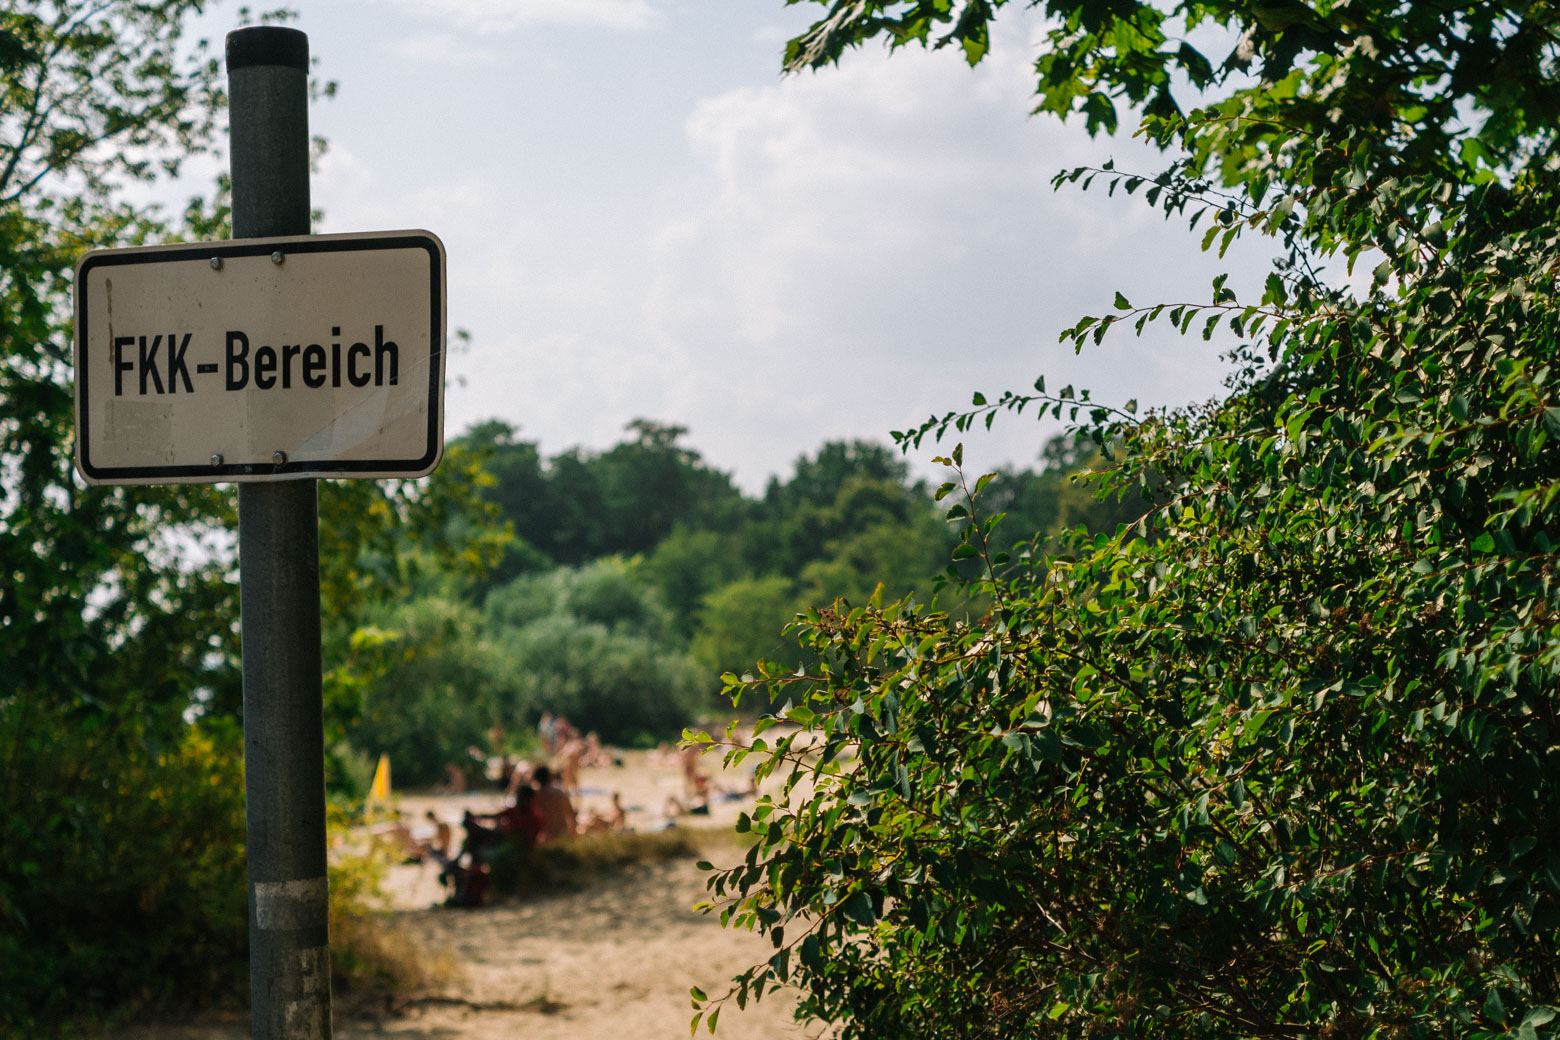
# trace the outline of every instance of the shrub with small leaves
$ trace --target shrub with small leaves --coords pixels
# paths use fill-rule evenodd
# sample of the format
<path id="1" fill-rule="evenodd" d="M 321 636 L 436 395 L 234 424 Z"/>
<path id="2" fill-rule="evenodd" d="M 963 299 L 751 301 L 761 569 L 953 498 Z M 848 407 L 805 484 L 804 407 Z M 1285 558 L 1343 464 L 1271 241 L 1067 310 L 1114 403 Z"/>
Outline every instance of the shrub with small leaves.
<path id="1" fill-rule="evenodd" d="M 1417 33 L 1430 5 L 1176 4 L 1180 16 L 1247 28 L 1226 69 L 1264 57 L 1274 76 L 1195 113 L 1150 104 L 1148 131 L 1185 156 L 1157 177 L 1103 168 L 1064 172 L 1058 183 L 1101 181 L 1205 227 L 1202 248 L 1226 251 L 1245 233 L 1276 237 L 1284 254 L 1257 301 L 1243 303 L 1221 277 L 1206 304 L 1138 307 L 1118 292 L 1110 314 L 1085 318 L 1063 335 L 1081 348 L 1127 325 L 1233 343 L 1230 394 L 1207 407 L 1113 410 L 1070 388 L 985 398 L 896 435 L 906 449 L 1016 413 L 1046 409 L 1113 458 L 1098 493 L 1137 505 L 1138 519 L 1108 533 L 1003 553 L 957 447 L 943 460 L 959 477 L 940 491 L 963 535 L 948 580 L 967 573 L 992 610 L 973 623 L 909 601 L 810 610 L 792 629 L 819 662 L 809 673 L 763 667 L 726 680 L 730 695 L 783 705 L 727 756 L 783 781 L 739 825 L 758 838 L 742 865 L 711 875 L 711 909 L 774 940 L 775 955 L 696 1004 L 702 1020 L 784 983 L 801 989 L 800 1016 L 833 1022 L 840 1037 L 1389 1038 L 1554 1036 L 1560 987 L 1560 625 L 1560 392 L 1554 370 L 1560 334 L 1560 186 L 1553 123 L 1533 122 L 1554 95 L 1553 15 L 1523 6 L 1435 16 L 1439 35 Z M 1057 76 L 1067 54 L 1078 99 L 1146 83 L 1144 62 L 1166 60 L 1161 12 L 1129 4 L 1067 6 L 1040 67 L 1045 107 L 1066 111 Z M 799 45 L 891 33 L 896 42 L 924 39 L 871 3 L 844 8 L 793 46 L 792 61 L 813 62 Z M 1503 92 L 1465 63 L 1478 50 L 1532 62 Z M 1431 81 L 1488 120 L 1457 128 L 1452 101 L 1411 105 Z M 1325 266 L 1370 258 L 1369 285 L 1349 290 Z M 928 23 L 952 20 L 950 5 L 921 5 Z"/>

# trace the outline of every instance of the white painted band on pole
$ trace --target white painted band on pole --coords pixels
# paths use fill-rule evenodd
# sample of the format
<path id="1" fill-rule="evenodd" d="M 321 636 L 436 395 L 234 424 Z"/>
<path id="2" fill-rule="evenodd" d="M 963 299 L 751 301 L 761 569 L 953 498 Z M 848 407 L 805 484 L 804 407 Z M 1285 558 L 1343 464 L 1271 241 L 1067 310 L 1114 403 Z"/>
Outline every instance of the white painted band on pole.
<path id="1" fill-rule="evenodd" d="M 326 876 L 280 882 L 256 882 L 255 887 L 256 920 L 259 928 L 269 931 L 287 931 L 318 927 L 328 922 L 328 881 Z"/>

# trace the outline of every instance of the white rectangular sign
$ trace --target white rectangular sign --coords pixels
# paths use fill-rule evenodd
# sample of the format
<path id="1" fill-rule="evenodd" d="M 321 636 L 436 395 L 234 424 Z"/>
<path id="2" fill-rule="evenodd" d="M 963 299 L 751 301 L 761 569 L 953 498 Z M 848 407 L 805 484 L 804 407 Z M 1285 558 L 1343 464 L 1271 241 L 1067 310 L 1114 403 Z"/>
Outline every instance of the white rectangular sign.
<path id="1" fill-rule="evenodd" d="M 187 483 L 333 477 L 417 477 L 432 471 L 442 455 L 445 327 L 445 255 L 441 241 L 425 230 L 244 240 L 88 252 L 78 264 L 75 283 L 77 467 L 87 482 L 97 484 Z"/>

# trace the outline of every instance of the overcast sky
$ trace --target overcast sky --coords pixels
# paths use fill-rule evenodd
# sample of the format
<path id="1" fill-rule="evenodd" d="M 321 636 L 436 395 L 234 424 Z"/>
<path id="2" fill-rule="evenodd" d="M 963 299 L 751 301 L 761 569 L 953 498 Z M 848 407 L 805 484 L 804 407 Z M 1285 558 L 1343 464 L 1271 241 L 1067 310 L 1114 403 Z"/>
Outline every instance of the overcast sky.
<path id="1" fill-rule="evenodd" d="M 312 108 L 312 129 L 332 142 L 312 187 L 325 232 L 428 228 L 448 248 L 450 326 L 471 332 L 471 348 L 449 359 L 448 436 L 486 418 L 505 418 L 550 455 L 575 445 L 606 449 L 636 416 L 688 426 L 686 442 L 752 492 L 828 439 L 875 438 L 970 401 L 971 393 L 1074 383 L 1110 403 L 1179 404 L 1217 394 L 1224 371 L 1212 346 L 1160 332 L 1138 341 L 1125 334 L 1075 356 L 1057 334 L 1082 314 L 1107 312 L 1118 288 L 1136 302 L 1204 301 L 1218 269 L 1243 268 L 1242 284 L 1259 284 L 1266 260 L 1254 250 L 1220 262 L 1197 252 L 1197 239 L 1137 201 L 1049 186 L 1057 170 L 1106 158 L 1153 173 L 1161 162 L 1127 138 L 1091 141 L 1078 123 L 1031 115 L 1034 45 L 1043 23 L 1016 4 L 1005 10 L 991 55 L 972 71 L 955 51 L 887 53 L 875 44 L 822 73 L 780 77 L 782 47 L 819 7 L 751 0 L 300 0 L 298 21 L 339 96 Z M 971 466 L 1029 465 L 1051 427 L 1023 417 L 966 438 Z M 217 8 L 208 25 L 216 35 L 233 26 L 237 8 Z M 919 472 L 929 472 L 930 447 L 911 457 Z"/>

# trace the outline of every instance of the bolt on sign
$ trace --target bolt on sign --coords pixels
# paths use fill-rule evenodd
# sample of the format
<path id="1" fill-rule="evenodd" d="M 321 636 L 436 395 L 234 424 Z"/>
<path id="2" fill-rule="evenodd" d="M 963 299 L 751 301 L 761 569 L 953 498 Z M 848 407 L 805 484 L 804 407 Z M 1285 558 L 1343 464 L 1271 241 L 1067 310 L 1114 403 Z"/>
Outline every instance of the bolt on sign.
<path id="1" fill-rule="evenodd" d="M 191 483 L 333 477 L 416 477 L 432 472 L 442 455 L 445 328 L 445 252 L 438 238 L 424 230 L 375 233 L 268 238 L 88 252 L 77 265 L 75 288 L 77 468 L 91 484 Z"/>

